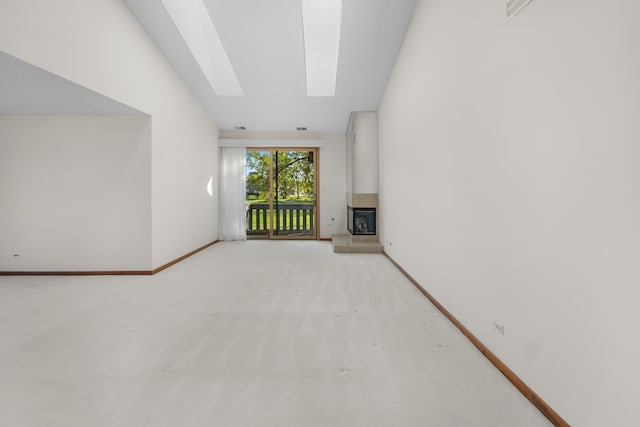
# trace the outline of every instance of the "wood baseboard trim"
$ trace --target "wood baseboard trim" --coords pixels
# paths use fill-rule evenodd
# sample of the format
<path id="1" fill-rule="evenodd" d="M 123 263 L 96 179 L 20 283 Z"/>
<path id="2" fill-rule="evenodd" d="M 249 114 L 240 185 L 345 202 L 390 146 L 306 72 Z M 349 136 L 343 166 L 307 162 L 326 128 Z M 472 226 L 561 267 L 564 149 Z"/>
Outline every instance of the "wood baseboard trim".
<path id="1" fill-rule="evenodd" d="M 194 250 L 159 267 L 151 271 L 151 274 L 154 275 L 170 267 L 203 250 L 208 248 L 213 245 L 219 242 L 219 239 L 214 241 Z"/>
<path id="2" fill-rule="evenodd" d="M 131 271 L 0 271 L 0 276 L 103 276 L 145 275 L 152 275 L 152 270 L 133 270 Z"/>
<path id="3" fill-rule="evenodd" d="M 114 276 L 137 275 L 153 275 L 170 267 L 199 252 L 219 242 L 219 239 L 205 245 L 153 270 L 110 271 L 0 271 L 0 276 Z"/>
<path id="4" fill-rule="evenodd" d="M 405 270 L 392 258 L 385 251 L 384 254 L 390 261 L 430 302 L 434 304 L 438 310 L 462 332 L 465 336 L 528 400 L 550 421 L 556 426 L 561 427 L 570 427 L 570 425 L 539 396 L 521 379 L 510 369 L 478 339 L 427 291 Z"/>
<path id="5" fill-rule="evenodd" d="M 318 238 L 319 241 L 329 241 L 329 242 L 333 240 L 330 238 Z"/>

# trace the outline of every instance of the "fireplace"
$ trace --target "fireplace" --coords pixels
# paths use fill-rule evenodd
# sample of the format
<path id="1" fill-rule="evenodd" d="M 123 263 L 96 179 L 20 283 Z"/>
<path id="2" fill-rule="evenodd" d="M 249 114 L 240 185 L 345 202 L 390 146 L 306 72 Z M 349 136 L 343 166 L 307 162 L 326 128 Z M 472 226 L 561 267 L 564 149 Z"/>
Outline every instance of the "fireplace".
<path id="1" fill-rule="evenodd" d="M 353 235 L 376 235 L 376 208 L 360 208 L 348 206 L 348 230 Z"/>

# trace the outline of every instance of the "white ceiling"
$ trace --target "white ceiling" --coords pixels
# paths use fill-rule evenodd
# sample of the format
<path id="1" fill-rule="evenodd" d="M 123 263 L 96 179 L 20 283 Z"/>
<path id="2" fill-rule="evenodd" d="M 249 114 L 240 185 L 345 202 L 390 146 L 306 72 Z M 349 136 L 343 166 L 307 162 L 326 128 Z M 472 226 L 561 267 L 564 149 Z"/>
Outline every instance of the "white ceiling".
<path id="1" fill-rule="evenodd" d="M 342 31 L 336 93 L 336 97 L 307 97 L 300 0 L 204 0 L 231 62 L 245 95 L 241 97 L 218 97 L 211 88 L 173 23 L 159 0 L 124 0 L 142 25 L 214 119 L 220 130 L 233 130 L 237 126 L 245 126 L 248 131 L 295 131 L 296 127 L 307 127 L 310 132 L 345 132 L 350 112 L 377 110 L 410 19 L 416 0 L 344 0 Z"/>
<path id="2" fill-rule="evenodd" d="M 139 115 L 143 113 L 107 97 L 48 72 L 0 51 L 0 115 Z"/>

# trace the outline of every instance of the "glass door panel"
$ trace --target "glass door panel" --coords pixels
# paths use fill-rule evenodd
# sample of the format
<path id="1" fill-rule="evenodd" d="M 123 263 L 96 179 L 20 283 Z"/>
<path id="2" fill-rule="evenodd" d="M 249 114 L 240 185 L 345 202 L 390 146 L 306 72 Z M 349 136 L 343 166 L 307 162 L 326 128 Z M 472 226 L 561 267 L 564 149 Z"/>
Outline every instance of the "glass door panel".
<path id="1" fill-rule="evenodd" d="M 270 150 L 263 151 L 253 150 L 246 150 L 246 157 L 245 175 L 246 179 L 246 229 L 248 237 L 259 237 L 268 238 L 270 234 L 272 214 L 271 207 L 271 154 Z"/>
<path id="2" fill-rule="evenodd" d="M 280 150 L 276 149 L 272 152 L 273 166 L 273 178 L 272 182 L 273 200 L 273 217 L 272 238 L 316 238 L 316 191 L 315 187 L 316 177 L 315 159 L 316 155 L 316 149 L 296 149 Z"/>

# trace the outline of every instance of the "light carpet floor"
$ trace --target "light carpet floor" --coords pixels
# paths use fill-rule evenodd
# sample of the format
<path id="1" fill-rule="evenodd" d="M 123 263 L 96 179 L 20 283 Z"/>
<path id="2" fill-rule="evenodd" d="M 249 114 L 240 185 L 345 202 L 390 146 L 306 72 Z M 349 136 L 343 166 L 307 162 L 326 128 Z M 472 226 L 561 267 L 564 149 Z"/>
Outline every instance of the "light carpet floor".
<path id="1" fill-rule="evenodd" d="M 0 426 L 92 427 L 101 426 L 161 427 L 198 426 L 349 427 L 416 426 L 504 427 L 549 425 L 545 418 L 427 301 L 382 254 L 333 254 L 330 243 L 313 241 L 249 241 L 218 244 L 155 276 L 103 277 L 0 277 Z"/>

